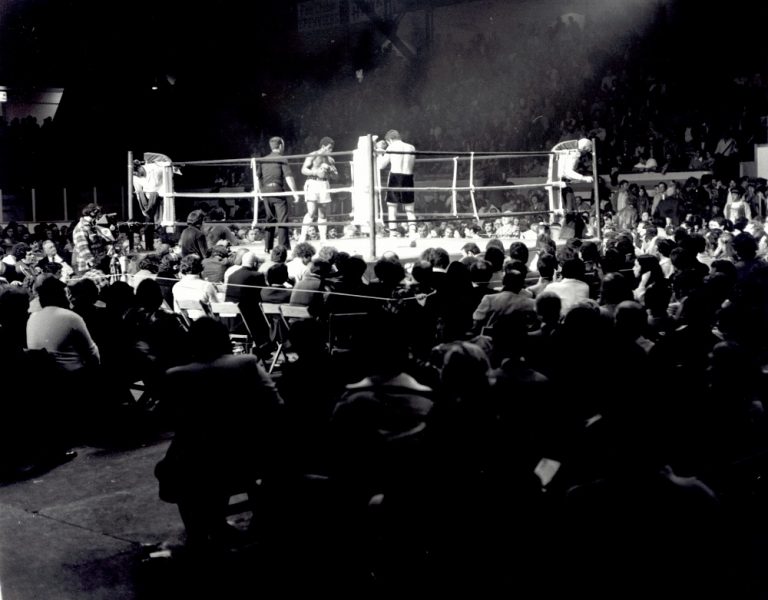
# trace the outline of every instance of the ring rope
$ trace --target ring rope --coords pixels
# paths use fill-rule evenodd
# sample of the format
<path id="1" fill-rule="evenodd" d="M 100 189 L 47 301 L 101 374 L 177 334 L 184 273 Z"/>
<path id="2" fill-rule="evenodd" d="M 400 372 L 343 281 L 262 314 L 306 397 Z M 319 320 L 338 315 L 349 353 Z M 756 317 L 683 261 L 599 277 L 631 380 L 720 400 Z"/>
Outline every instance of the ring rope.
<path id="1" fill-rule="evenodd" d="M 230 193 L 210 192 L 178 192 L 166 193 L 164 197 L 197 198 L 214 198 L 229 197 L 240 198 L 269 197 L 293 196 L 298 195 L 305 195 L 304 190 L 298 190 L 294 192 L 271 192 L 267 193 L 259 192 L 234 192 Z M 351 193 L 354 189 L 350 187 L 344 187 L 342 188 L 329 188 L 328 193 Z"/>
<path id="2" fill-rule="evenodd" d="M 405 219 L 390 220 L 389 223 L 410 223 L 456 221 L 460 221 L 473 218 L 472 214 L 465 213 L 465 216 L 455 216 L 435 217 L 421 218 L 417 217 L 411 220 Z M 554 214 L 558 211 L 541 210 L 541 211 L 512 212 L 487 214 L 478 216 L 475 220 L 480 221 L 508 217 L 549 214 Z"/>
<path id="3" fill-rule="evenodd" d="M 517 189 L 539 188 L 546 187 L 564 187 L 563 182 L 547 182 L 543 183 L 499 185 L 474 187 L 474 189 L 481 191 L 512 190 Z M 449 192 L 453 191 L 453 187 L 436 186 L 414 187 L 394 187 L 382 186 L 382 191 L 392 190 L 397 191 L 416 191 L 439 192 Z M 458 191 L 471 191 L 474 186 L 458 186 L 454 189 Z"/>
<path id="4" fill-rule="evenodd" d="M 458 217 L 457 192 L 469 192 L 472 203 L 475 222 L 479 222 L 483 219 L 495 218 L 499 216 L 480 216 L 476 203 L 476 191 L 493 191 L 540 188 L 562 188 L 565 183 L 549 181 L 530 184 L 482 186 L 475 186 L 474 173 L 475 160 L 540 156 L 548 156 L 550 164 L 556 153 L 527 151 L 502 153 L 494 152 L 403 151 L 391 151 L 390 154 L 415 155 L 418 162 L 444 162 L 446 156 L 451 156 L 453 161 L 453 177 L 452 186 L 401 187 L 377 186 L 377 193 L 389 191 L 438 192 L 450 192 L 452 196 L 453 217 L 442 217 L 416 220 L 448 221 L 461 220 L 465 217 Z M 255 203 L 270 197 L 306 196 L 304 190 L 281 192 L 261 192 L 257 175 L 257 163 L 273 160 L 268 157 L 252 157 L 247 159 L 229 159 L 206 161 L 180 161 L 172 164 L 181 166 L 192 165 L 208 166 L 227 165 L 250 165 L 254 182 L 253 191 L 224 193 L 218 192 L 177 192 L 169 191 L 165 196 L 171 198 L 198 198 L 202 199 L 225 198 L 242 198 L 253 199 Z M 457 186 L 459 159 L 469 161 L 469 185 Z M 251 227 L 296 227 L 304 225 L 304 222 L 266 223 L 260 224 L 256 217 L 251 223 Z M 328 193 L 351 193 L 355 191 L 353 187 L 329 188 Z M 518 213 L 505 213 L 500 216 L 550 213 L 553 211 L 531 211 Z M 326 221 L 325 225 L 334 227 L 348 225 L 351 221 Z M 304 159 L 312 154 L 280 156 L 283 160 L 294 159 Z M 331 156 L 348 156 L 350 151 L 327 153 Z M 373 153 L 382 155 L 388 152 L 382 149 Z M 394 223 L 407 223 L 412 221 L 395 220 Z"/>
<path id="5" fill-rule="evenodd" d="M 188 161 L 173 161 L 171 165 L 178 166 L 190 166 L 188 165 L 203 166 L 240 165 L 247 166 L 253 159 L 257 162 L 272 162 L 276 159 L 269 156 L 231 159 L 206 160 Z M 303 159 L 311 155 L 311 153 L 305 154 L 280 155 L 280 159 Z M 353 155 L 352 151 L 337 151 L 324 154 L 326 156 L 334 156 Z"/>
<path id="6" fill-rule="evenodd" d="M 419 156 L 458 156 L 464 158 L 469 158 L 471 154 L 475 154 L 486 159 L 514 157 L 548 156 L 556 154 L 550 151 L 530 151 L 508 152 L 503 153 L 495 152 L 477 152 L 465 151 L 461 152 L 449 151 L 415 151 L 375 150 L 374 152 L 378 154 L 399 154 Z"/>

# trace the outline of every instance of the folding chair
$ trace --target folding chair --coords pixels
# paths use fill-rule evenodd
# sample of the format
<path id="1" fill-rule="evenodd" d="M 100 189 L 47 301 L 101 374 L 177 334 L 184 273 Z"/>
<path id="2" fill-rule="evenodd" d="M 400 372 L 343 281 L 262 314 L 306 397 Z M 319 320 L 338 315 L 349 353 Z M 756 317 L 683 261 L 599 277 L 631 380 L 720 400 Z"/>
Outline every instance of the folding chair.
<path id="1" fill-rule="evenodd" d="M 281 304 L 278 305 L 282 316 L 286 323 L 289 324 L 288 319 L 307 319 L 311 318 L 307 306 L 301 305 Z"/>
<path id="2" fill-rule="evenodd" d="M 261 310 L 267 323 L 271 342 L 275 343 L 277 347 L 272 359 L 268 372 L 271 374 L 281 354 L 284 356 L 283 347 L 287 339 L 287 324 L 284 319 L 279 304 L 269 303 L 260 303 Z"/>
<path id="3" fill-rule="evenodd" d="M 247 334 L 229 332 L 229 337 L 232 342 L 242 342 L 246 353 L 249 353 L 254 343 L 254 337 L 246 321 L 242 316 L 238 304 L 233 302 L 219 302 L 211 304 L 211 311 L 214 316 L 218 318 L 235 318 L 239 317 L 244 326 Z"/>
<path id="4" fill-rule="evenodd" d="M 369 314 L 365 312 L 358 313 L 330 313 L 328 321 L 328 345 L 329 353 L 332 355 L 342 352 L 347 352 L 353 349 L 356 337 L 366 334 Z"/>
<path id="5" fill-rule="evenodd" d="M 193 311 L 202 312 L 204 316 L 212 316 L 210 308 L 208 304 L 200 301 L 201 300 L 185 299 L 181 299 L 174 302 L 178 306 L 182 316 L 186 322 L 187 326 L 189 327 L 194 319 L 190 318 L 189 311 Z"/>

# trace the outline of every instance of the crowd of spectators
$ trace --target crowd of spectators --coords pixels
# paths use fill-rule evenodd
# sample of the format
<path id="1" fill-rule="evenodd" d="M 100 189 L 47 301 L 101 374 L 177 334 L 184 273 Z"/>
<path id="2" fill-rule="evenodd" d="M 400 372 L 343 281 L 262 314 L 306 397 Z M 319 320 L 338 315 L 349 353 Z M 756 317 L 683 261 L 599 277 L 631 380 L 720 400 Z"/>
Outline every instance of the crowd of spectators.
<path id="1" fill-rule="evenodd" d="M 766 530 L 758 515 L 765 461 L 764 371 L 768 356 L 764 333 L 768 324 L 768 241 L 759 218 L 731 220 L 693 212 L 675 224 L 659 216 L 624 228 L 607 223 L 602 243 L 570 237 L 558 245 L 552 238 L 557 227 L 540 225 L 535 241 L 469 238 L 456 261 L 437 243 L 410 263 L 387 251 L 369 270 L 362 258 L 308 243 L 274 248 L 267 261 L 211 223 L 201 225 L 202 256 L 163 240 L 114 278 L 76 272 L 65 282 L 55 227 L 42 227 L 47 264 L 22 240 L 0 264 L 0 340 L 5 360 L 22 374 L 33 368 L 45 384 L 26 391 L 25 416 L 3 453 L 3 473 L 23 473 L 30 461 L 61 462 L 68 447 L 126 425 L 125 412 L 138 410 L 128 391 L 134 381 L 143 381 L 152 400 L 138 408 L 162 416 L 176 437 L 157 470 L 161 499 L 178 504 L 191 549 L 205 553 L 243 542 L 225 519 L 229 495 L 247 490 L 256 504 L 252 532 L 290 556 L 323 527 L 323 565 L 344 574 L 374 572 L 377 586 L 426 585 L 530 586 L 556 567 L 560 584 L 601 597 L 615 597 L 632 580 L 633 590 L 674 589 L 680 592 L 746 594 L 760 576 L 752 570 L 751 548 Z M 264 318 L 263 305 L 305 306 L 306 318 L 275 323 Z M 224 299 L 238 303 L 242 321 L 208 316 L 213 303 Z M 252 352 L 234 354 L 229 334 L 246 330 L 254 339 Z M 78 391 L 52 409 L 50 383 Z M 272 377 L 265 370 L 281 342 L 289 353 Z M 726 204 L 746 203 L 737 184 L 726 195 Z M 660 194 L 658 205 L 678 203 L 677 196 Z M 182 300 L 198 301 L 199 313 L 184 308 Z M 599 576 L 583 578 L 598 563 Z M 613 201 L 633 207 L 633 197 Z M 765 214 L 764 197 L 755 212 Z"/>
<path id="2" fill-rule="evenodd" d="M 480 220 L 419 223 L 419 238 L 463 238 L 462 256 L 453 260 L 437 241 L 411 263 L 388 251 L 369 269 L 363 258 L 307 242 L 273 248 L 267 261 L 251 249 L 263 232 L 222 222 L 252 218 L 248 204 L 198 205 L 182 240 L 158 233 L 153 249 L 140 247 L 141 233 L 116 226 L 114 244 L 94 268 L 77 268 L 71 226 L 8 224 L 1 233 L 4 255 L 0 264 L 0 344 L 10 392 L 20 389 L 13 380 L 35 377 L 35 383 L 3 405 L 14 428 L 2 439 L 0 474 L 11 478 L 71 458 L 68 448 L 157 417 L 175 436 L 156 472 L 161 500 L 178 504 L 190 549 L 208 555 L 241 542 L 225 518 L 230 494 L 248 491 L 254 507 L 251 535 L 290 562 L 298 555 L 376 591 L 469 591 L 482 597 L 502 589 L 523 594 L 548 585 L 539 595 L 757 597 L 765 588 L 760 559 L 768 529 L 765 517 L 768 266 L 766 181 L 739 177 L 735 167 L 756 138 L 755 110 L 762 109 L 767 85 L 760 74 L 729 80 L 732 122 L 715 124 L 712 114 L 676 112 L 682 90 L 656 74 L 628 72 L 590 50 L 607 41 L 605 28 L 593 27 L 590 40 L 577 22 L 514 28 L 503 38 L 479 35 L 468 45 L 440 39 L 418 74 L 396 57 L 351 85 L 337 82 L 320 98 L 308 84 L 293 91 L 294 144 L 309 152 L 328 133 L 351 148 L 357 135 L 395 124 L 419 147 L 451 150 L 548 149 L 560 140 L 596 136 L 603 179 L 598 198 L 572 196 L 567 212 L 550 219 L 544 194 L 478 194 Z M 0 127 L 0 150 L 15 159 L 14 177 L 35 177 L 22 166 L 43 147 L 46 128 L 29 120 Z M 651 188 L 620 180 L 619 172 L 711 170 L 714 174 Z M 264 304 L 305 306 L 307 318 L 276 322 L 265 319 Z M 631 35 L 613 47 L 616 56 L 643 54 L 643 41 Z M 529 174 L 536 163 L 523 162 L 519 170 L 486 169 L 488 181 Z M 419 211 L 445 213 L 451 198 L 426 195 Z M 239 317 L 214 317 L 211 307 L 222 300 L 238 303 Z M 231 342 L 230 333 L 250 335 L 251 353 Z M 406 89 L 407 109 L 380 93 Z M 355 228 L 332 228 L 328 238 L 358 236 Z M 288 353 L 273 375 L 266 365 L 279 357 L 278 342 Z M 138 380 L 148 391 L 138 404 L 129 391 Z M 460 196 L 460 211 L 471 212 L 469 198 Z M 189 300 L 199 303 L 199 313 L 182 307 Z"/>
<path id="3" fill-rule="evenodd" d="M 418 149 L 457 151 L 520 150 L 548 150 L 560 141 L 588 137 L 598 138 L 599 173 L 643 171 L 667 172 L 708 169 L 720 161 L 730 177 L 739 175 L 727 166 L 729 156 L 750 160 L 754 143 L 765 140 L 760 120 L 767 110 L 765 72 L 743 73 L 734 68 L 715 81 L 685 82 L 663 64 L 677 59 L 671 55 L 642 64 L 632 57 L 657 55 L 671 50 L 658 40 L 679 35 L 671 26 L 654 37 L 616 31 L 607 16 L 591 15 L 587 24 L 572 20 L 509 23 L 503 35 L 479 33 L 467 41 L 438 32 L 432 45 L 421 50 L 418 69 L 393 52 L 359 81 L 336 80 L 319 95 L 308 81 L 292 92 L 295 138 L 301 148 L 310 149 L 322 135 L 332 134 L 342 147 L 353 145 L 358 135 L 395 125 Z M 530 161 L 518 161 L 510 168 L 499 169 L 507 175 L 521 176 L 536 168 Z M 716 97 L 697 87 L 718 86 Z"/>

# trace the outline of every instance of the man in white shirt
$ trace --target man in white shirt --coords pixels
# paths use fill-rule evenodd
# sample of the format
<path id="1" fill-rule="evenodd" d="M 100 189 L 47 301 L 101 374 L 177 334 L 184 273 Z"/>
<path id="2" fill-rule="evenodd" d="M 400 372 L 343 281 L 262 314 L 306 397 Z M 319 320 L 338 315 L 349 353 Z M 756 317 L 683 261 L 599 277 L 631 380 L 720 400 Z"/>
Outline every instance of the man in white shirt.
<path id="1" fill-rule="evenodd" d="M 382 144 L 378 149 L 386 149 L 386 153 L 378 157 L 378 169 L 385 169 L 389 164 L 390 168 L 387 186 L 395 188 L 410 188 L 414 187 L 413 173 L 415 161 L 415 147 L 403 141 L 398 131 L 390 129 L 385 136 L 386 147 Z M 410 190 L 398 191 L 388 189 L 386 197 L 390 231 L 395 231 L 397 227 L 396 222 L 398 205 L 402 205 L 406 213 L 409 224 L 409 233 L 412 238 L 416 236 L 414 200 L 414 192 Z"/>
<path id="2" fill-rule="evenodd" d="M 561 311 L 564 316 L 572 306 L 581 301 L 589 299 L 589 285 L 581 280 L 584 276 L 584 263 L 578 258 L 564 260 L 561 271 L 562 280 L 548 284 L 544 291 L 553 293 L 561 299 Z"/>
<path id="3" fill-rule="evenodd" d="M 218 301 L 215 285 L 202 279 L 201 274 L 203 269 L 202 262 L 197 255 L 188 255 L 182 258 L 180 266 L 181 280 L 172 286 L 172 293 L 174 301 L 174 313 L 183 314 L 179 304 L 180 300 L 192 300 L 199 301 L 204 308 Z M 193 321 L 206 315 L 202 310 L 188 310 L 187 315 Z"/>

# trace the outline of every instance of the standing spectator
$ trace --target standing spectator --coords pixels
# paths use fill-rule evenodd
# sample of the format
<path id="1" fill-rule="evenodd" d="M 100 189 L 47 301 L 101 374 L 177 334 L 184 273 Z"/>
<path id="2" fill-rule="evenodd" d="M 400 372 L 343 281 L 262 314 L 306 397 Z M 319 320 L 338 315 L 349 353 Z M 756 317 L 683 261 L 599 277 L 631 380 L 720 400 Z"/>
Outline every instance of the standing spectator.
<path id="1" fill-rule="evenodd" d="M 199 210 L 195 210 L 190 212 L 187 218 L 187 228 L 182 232 L 179 243 L 183 257 L 193 254 L 197 255 L 201 260 L 207 257 L 208 251 L 208 246 L 206 237 L 201 228 L 204 218 L 203 212 Z"/>
<path id="2" fill-rule="evenodd" d="M 724 218 L 734 223 L 744 219 L 749 220 L 752 216 L 751 210 L 748 202 L 745 200 L 743 187 L 735 186 L 730 188 L 729 194 L 724 209 Z"/>
<path id="3" fill-rule="evenodd" d="M 108 245 L 115 240 L 107 228 L 97 226 L 96 222 L 102 213 L 100 207 L 93 203 L 89 203 L 82 210 L 82 216 L 73 229 L 73 264 L 76 274 L 82 274 L 91 269 L 98 269 L 105 273 L 108 272 L 108 258 L 107 253 Z"/>

